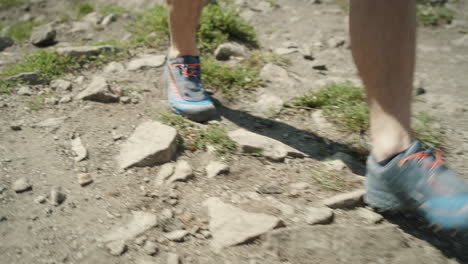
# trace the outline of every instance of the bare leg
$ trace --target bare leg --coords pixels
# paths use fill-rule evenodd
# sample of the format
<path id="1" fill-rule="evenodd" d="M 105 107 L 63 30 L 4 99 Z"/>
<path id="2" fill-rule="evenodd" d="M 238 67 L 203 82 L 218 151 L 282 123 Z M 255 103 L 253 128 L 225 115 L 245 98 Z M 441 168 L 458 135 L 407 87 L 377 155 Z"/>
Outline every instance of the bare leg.
<path id="1" fill-rule="evenodd" d="M 169 58 L 175 58 L 183 56 L 197 56 L 199 55 L 196 43 L 196 31 L 199 21 L 205 0 L 167 0 L 168 11 L 169 15 L 169 23 L 171 35 L 171 40 L 169 52 Z"/>
<path id="2" fill-rule="evenodd" d="M 415 0 L 351 0 L 350 26 L 353 56 L 362 79 L 367 90 L 370 114 L 370 130 L 372 141 L 372 152 L 377 161 L 381 161 L 409 147 L 412 139 L 410 127 L 411 105 L 411 96 L 415 59 L 415 38 L 416 34 L 415 5 Z"/>

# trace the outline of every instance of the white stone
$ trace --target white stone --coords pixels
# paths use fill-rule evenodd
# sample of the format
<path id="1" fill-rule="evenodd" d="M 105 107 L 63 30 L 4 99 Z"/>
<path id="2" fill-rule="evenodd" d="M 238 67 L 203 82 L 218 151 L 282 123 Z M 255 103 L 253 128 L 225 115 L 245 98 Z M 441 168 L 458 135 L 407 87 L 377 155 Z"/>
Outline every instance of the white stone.
<path id="1" fill-rule="evenodd" d="M 206 173 L 208 178 L 212 178 L 224 173 L 228 173 L 230 169 L 230 167 L 226 164 L 222 162 L 218 161 L 212 161 L 205 167 Z"/>
<path id="2" fill-rule="evenodd" d="M 357 211 L 358 215 L 362 218 L 368 223 L 371 224 L 375 224 L 379 223 L 384 220 L 383 216 L 373 211 L 366 208 L 358 208 Z"/>
<path id="3" fill-rule="evenodd" d="M 209 218 L 210 216 L 209 227 L 210 231 L 213 237 L 211 244 L 211 248 L 215 251 L 219 251 L 223 248 L 240 244 L 257 237 L 277 227 L 281 222 L 277 217 L 259 213 L 253 213 L 247 212 L 223 202 L 218 198 L 212 196 L 203 203 L 208 208 Z"/>
<path id="4" fill-rule="evenodd" d="M 61 79 L 59 79 L 51 81 L 50 86 L 53 90 L 62 91 L 71 91 L 72 89 L 72 83 L 69 81 Z"/>
<path id="5" fill-rule="evenodd" d="M 193 176 L 193 170 L 190 164 L 185 160 L 178 160 L 175 166 L 174 172 L 171 177 L 167 179 L 166 184 L 170 184 L 177 181 L 185 181 L 189 179 L 189 178 Z"/>
<path id="6" fill-rule="evenodd" d="M 289 85 L 290 83 L 290 79 L 287 71 L 283 68 L 277 65 L 271 63 L 267 63 L 262 69 L 260 73 L 260 78 L 268 82 L 270 82 L 274 84 L 283 85 Z"/>
<path id="7" fill-rule="evenodd" d="M 121 240 L 116 240 L 118 241 L 113 241 L 107 244 L 106 246 L 108 249 L 110 254 L 114 256 L 118 256 L 122 255 L 125 251 L 126 250 L 126 246 L 125 241 Z"/>
<path id="8" fill-rule="evenodd" d="M 113 90 L 105 78 L 100 76 L 95 76 L 91 82 L 85 90 L 79 93 L 76 97 L 76 99 L 83 100 L 87 100 L 101 102 L 105 103 L 114 102 L 118 102 L 120 96 L 118 91 Z"/>
<path id="9" fill-rule="evenodd" d="M 75 153 L 75 158 L 73 159 L 77 162 L 81 161 L 87 158 L 88 156 L 88 152 L 84 145 L 83 145 L 82 141 L 80 137 L 75 137 L 71 142 L 71 148 L 74 153 Z"/>
<path id="10" fill-rule="evenodd" d="M 105 16 L 100 23 L 101 25 L 106 26 L 107 26 L 113 22 L 116 21 L 117 17 L 115 14 L 110 14 L 106 16 Z"/>
<path id="11" fill-rule="evenodd" d="M 340 194 L 337 195 L 329 198 L 322 201 L 324 205 L 334 209 L 339 208 L 353 208 L 358 206 L 362 203 L 364 194 L 366 193 L 365 190 L 356 190 L 356 191 Z"/>
<path id="12" fill-rule="evenodd" d="M 92 25 L 98 25 L 101 21 L 103 18 L 103 17 L 100 13 L 96 12 L 91 12 L 82 18 L 82 22 L 83 21 Z"/>
<path id="13" fill-rule="evenodd" d="M 53 28 L 51 24 L 48 24 L 40 26 L 34 28 L 31 34 L 30 38 L 30 42 L 34 45 L 39 47 L 43 47 L 48 46 L 55 44 L 55 38 L 57 33 L 55 29 Z"/>
<path id="14" fill-rule="evenodd" d="M 29 96 L 33 94 L 32 90 L 27 86 L 23 86 L 19 88 L 17 92 L 18 95 Z"/>
<path id="15" fill-rule="evenodd" d="M 167 264 L 180 264 L 180 258 L 177 254 L 173 253 L 168 253 L 167 258 Z"/>
<path id="16" fill-rule="evenodd" d="M 66 194 L 62 192 L 60 187 L 55 187 L 53 188 L 52 189 L 49 198 L 50 203 L 55 206 L 58 206 L 64 202 L 66 198 Z"/>
<path id="17" fill-rule="evenodd" d="M 168 240 L 176 242 L 180 242 L 184 241 L 184 238 L 190 233 L 186 230 L 177 230 L 167 233 L 164 234 L 164 235 Z"/>
<path id="18" fill-rule="evenodd" d="M 93 181 L 93 179 L 90 174 L 85 173 L 81 173 L 77 176 L 78 182 L 81 186 L 85 186 L 91 184 Z"/>
<path id="19" fill-rule="evenodd" d="M 46 128 L 50 127 L 55 128 L 59 127 L 67 118 L 68 117 L 59 117 L 57 118 L 50 118 L 37 123 L 33 125 L 33 127 Z"/>
<path id="20" fill-rule="evenodd" d="M 17 180 L 12 184 L 12 189 L 17 193 L 19 193 L 31 190 L 32 188 L 32 186 L 27 179 L 23 178 L 21 178 Z"/>
<path id="21" fill-rule="evenodd" d="M 150 241 L 146 241 L 143 247 L 144 252 L 147 254 L 152 256 L 157 254 L 159 250 L 157 245 L 154 242 Z"/>
<path id="22" fill-rule="evenodd" d="M 259 96 L 255 105 L 255 109 L 257 109 L 261 112 L 268 114 L 275 114 L 281 110 L 284 104 L 284 102 L 281 98 L 277 96 L 272 94 L 264 93 Z"/>
<path id="23" fill-rule="evenodd" d="M 240 146 L 242 151 L 248 153 L 260 153 L 274 161 L 282 161 L 287 156 L 297 157 L 301 157 L 305 156 L 305 154 L 281 142 L 268 137 L 262 136 L 258 134 L 248 131 L 244 129 L 237 129 L 239 130 L 232 131 L 228 133 L 229 137 L 233 140 Z"/>
<path id="24" fill-rule="evenodd" d="M 239 44 L 235 43 L 223 43 L 217 47 L 214 53 L 215 56 L 217 60 L 228 60 L 233 56 L 244 56 L 246 52 L 246 48 L 243 46 Z"/>
<path id="25" fill-rule="evenodd" d="M 323 207 L 321 208 L 308 208 L 306 212 L 305 219 L 307 224 L 311 225 L 322 224 L 328 224 L 332 222 L 333 220 L 334 214 L 333 210 L 327 207 Z"/>
<path id="26" fill-rule="evenodd" d="M 105 66 L 103 70 L 106 73 L 119 73 L 124 71 L 125 69 L 124 65 L 122 63 L 116 62 L 111 62 Z"/>
<path id="27" fill-rule="evenodd" d="M 138 211 L 133 212 L 133 217 L 131 221 L 127 225 L 120 227 L 104 236 L 100 241 L 105 242 L 103 243 L 114 241 L 125 241 L 134 239 L 138 236 L 149 230 L 157 225 L 157 216 L 154 214 L 148 212 Z"/>
<path id="28" fill-rule="evenodd" d="M 164 163 L 170 161 L 173 157 L 177 149 L 177 133 L 176 129 L 158 122 L 156 121 L 148 121 L 139 125 L 125 143 L 122 144 L 119 156 L 117 158 L 119 164 L 121 169 L 125 169 L 134 166 L 149 166 Z"/>
<path id="29" fill-rule="evenodd" d="M 155 184 L 156 186 L 160 186 L 163 185 L 166 180 L 174 173 L 175 165 L 174 163 L 166 163 L 161 166 L 156 177 Z"/>
<path id="30" fill-rule="evenodd" d="M 155 68 L 163 66 L 165 62 L 166 57 L 163 55 L 146 55 L 139 58 L 136 58 L 130 61 L 127 67 L 128 71 L 135 71 L 147 68 Z"/>

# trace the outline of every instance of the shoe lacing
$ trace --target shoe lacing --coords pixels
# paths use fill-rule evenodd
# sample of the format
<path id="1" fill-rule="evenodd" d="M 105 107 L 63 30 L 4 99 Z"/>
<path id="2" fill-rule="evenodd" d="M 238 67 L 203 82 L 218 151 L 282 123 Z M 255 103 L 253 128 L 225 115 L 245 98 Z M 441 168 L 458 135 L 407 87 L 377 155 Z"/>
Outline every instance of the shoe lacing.
<path id="1" fill-rule="evenodd" d="M 197 77 L 198 79 L 198 74 L 200 70 L 200 64 L 198 63 L 194 64 L 172 64 L 173 67 L 176 68 L 180 69 L 180 72 L 183 76 L 187 78 L 192 77 Z"/>
<path id="2" fill-rule="evenodd" d="M 435 156 L 433 161 L 425 161 L 423 165 L 425 167 L 430 167 L 430 171 L 434 170 L 438 168 L 444 164 L 443 158 L 442 157 L 441 150 L 438 148 L 429 148 L 431 149 L 421 151 L 413 154 L 401 160 L 400 161 L 398 165 L 401 167 L 407 162 L 411 160 L 417 160 L 419 164 L 420 163 L 424 161 L 424 159 L 425 159 L 431 156 Z"/>

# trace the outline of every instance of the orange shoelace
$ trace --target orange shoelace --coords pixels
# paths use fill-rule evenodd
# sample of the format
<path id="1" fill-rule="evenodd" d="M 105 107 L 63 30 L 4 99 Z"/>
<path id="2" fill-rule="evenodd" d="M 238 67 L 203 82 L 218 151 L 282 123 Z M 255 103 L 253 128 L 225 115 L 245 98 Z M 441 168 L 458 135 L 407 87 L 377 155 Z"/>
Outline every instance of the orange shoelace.
<path id="1" fill-rule="evenodd" d="M 431 171 L 438 168 L 444 164 L 444 162 L 442 156 L 441 151 L 439 148 L 435 149 L 432 149 L 432 148 L 425 151 L 421 151 L 413 154 L 401 160 L 398 165 L 401 167 L 407 162 L 411 160 L 418 160 L 418 163 L 421 163 L 424 159 L 429 157 L 433 154 L 435 158 L 433 161 L 426 161 L 423 165 L 423 166 L 428 167 L 430 167 L 430 171 Z"/>
<path id="2" fill-rule="evenodd" d="M 192 77 L 198 77 L 198 73 L 200 65 L 201 64 L 172 64 L 172 67 L 181 69 L 181 74 L 185 77 L 187 78 Z"/>

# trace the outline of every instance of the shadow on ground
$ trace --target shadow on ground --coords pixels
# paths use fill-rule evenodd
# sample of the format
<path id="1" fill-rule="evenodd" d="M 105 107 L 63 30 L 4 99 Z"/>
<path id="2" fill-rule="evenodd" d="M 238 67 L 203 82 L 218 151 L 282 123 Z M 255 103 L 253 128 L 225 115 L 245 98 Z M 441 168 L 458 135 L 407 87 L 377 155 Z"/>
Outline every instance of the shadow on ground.
<path id="1" fill-rule="evenodd" d="M 306 154 L 310 157 L 317 160 L 323 160 L 338 152 L 344 152 L 358 158 L 360 162 L 358 164 L 354 163 L 346 164 L 352 169 L 353 173 L 364 176 L 365 172 L 364 161 L 366 157 L 353 151 L 349 145 L 343 144 L 317 135 L 311 132 L 299 129 L 285 123 L 256 116 L 246 112 L 229 108 L 215 99 L 219 115 L 229 120 L 238 126 L 245 129 L 258 134 L 274 139 L 292 147 Z"/>
<path id="2" fill-rule="evenodd" d="M 279 141 L 307 154 L 313 159 L 322 160 L 327 158 L 334 153 L 339 151 L 348 153 L 354 156 L 358 155 L 351 150 L 350 146 L 322 137 L 310 132 L 298 129 L 285 123 L 256 116 L 243 111 L 232 109 L 215 100 L 217 104 L 219 115 L 229 120 L 242 128 Z M 384 215 L 388 221 L 397 225 L 405 232 L 422 240 L 426 241 L 439 250 L 449 258 L 455 259 L 460 263 L 468 263 L 468 237 L 463 234 L 452 234 L 441 232 L 435 232 L 424 226 L 428 226 L 417 219 L 411 219 L 399 214 L 392 215 Z M 349 164 L 355 174 L 365 175 L 365 167 L 363 163 L 358 164 Z M 359 155 L 360 161 L 366 158 Z"/>
<path id="3" fill-rule="evenodd" d="M 465 233 L 434 231 L 427 226 L 423 221 L 415 218 L 408 218 L 401 214 L 395 214 L 391 215 L 384 215 L 386 220 L 399 226 L 403 231 L 429 243 L 433 246 L 441 251 L 448 258 L 456 259 L 459 263 L 468 264 L 468 235 Z"/>

